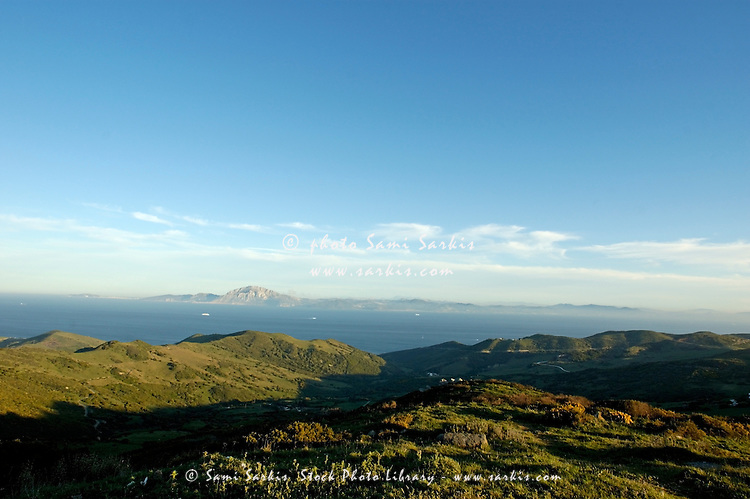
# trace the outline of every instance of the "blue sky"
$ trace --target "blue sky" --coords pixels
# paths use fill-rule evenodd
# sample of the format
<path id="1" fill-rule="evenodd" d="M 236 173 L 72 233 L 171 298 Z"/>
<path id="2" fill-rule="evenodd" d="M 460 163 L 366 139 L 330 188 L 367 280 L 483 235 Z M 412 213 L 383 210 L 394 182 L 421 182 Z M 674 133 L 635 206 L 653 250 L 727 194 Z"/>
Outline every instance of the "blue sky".
<path id="1" fill-rule="evenodd" d="M 120 296 L 227 291 L 250 283 L 307 297 L 412 297 L 481 303 L 587 303 L 679 309 L 750 310 L 749 166 L 750 6 L 746 1 L 552 2 L 489 1 L 143 2 L 5 2 L 0 3 L 0 292 L 91 293 Z M 324 237 L 345 247 L 319 247 Z M 451 238 L 466 245 L 449 250 Z"/>

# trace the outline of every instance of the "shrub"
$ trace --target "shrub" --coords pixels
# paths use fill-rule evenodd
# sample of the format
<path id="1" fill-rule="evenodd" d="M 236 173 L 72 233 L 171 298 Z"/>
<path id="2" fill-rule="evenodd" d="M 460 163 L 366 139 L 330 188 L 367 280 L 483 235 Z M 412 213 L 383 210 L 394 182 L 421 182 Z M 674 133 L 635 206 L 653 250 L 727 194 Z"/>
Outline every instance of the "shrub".
<path id="1" fill-rule="evenodd" d="M 528 394 L 524 393 L 518 393 L 510 396 L 509 400 L 511 404 L 517 407 L 525 408 L 533 405 L 536 401 L 529 396 Z"/>
<path id="2" fill-rule="evenodd" d="M 631 415 L 625 412 L 605 407 L 598 410 L 598 418 L 605 421 L 615 422 L 617 423 L 629 425 L 633 424 L 633 419 Z"/>
<path id="3" fill-rule="evenodd" d="M 329 427 L 320 423 L 314 422 L 302 422 L 296 421 L 288 425 L 282 429 L 275 428 L 265 435 L 256 433 L 250 433 L 244 437 L 245 441 L 249 446 L 254 447 L 260 446 L 265 450 L 270 451 L 279 446 L 296 446 L 300 444 L 306 445 L 315 444 L 323 444 L 342 441 L 344 434 L 337 434 Z"/>
<path id="4" fill-rule="evenodd" d="M 747 438 L 750 434 L 748 425 L 738 422 L 728 420 L 724 418 L 713 417 L 702 414 L 695 414 L 691 416 L 691 421 L 694 422 L 699 429 L 710 434 L 720 436 L 725 436 L 737 438 Z"/>
<path id="5" fill-rule="evenodd" d="M 460 464 L 454 459 L 447 456 L 439 455 L 435 455 L 428 461 L 427 466 L 426 473 L 441 477 L 449 477 L 460 474 L 461 470 Z"/>
<path id="6" fill-rule="evenodd" d="M 706 433 L 697 426 L 692 420 L 678 422 L 676 427 L 668 431 L 668 435 L 689 438 L 695 440 L 700 440 L 706 437 Z"/>
<path id="7" fill-rule="evenodd" d="M 552 423 L 562 425 L 577 426 L 585 421 L 586 410 L 584 406 L 575 402 L 568 402 L 560 406 L 554 407 L 547 413 L 549 418 Z"/>
<path id="8" fill-rule="evenodd" d="M 293 422 L 285 428 L 288 435 L 288 440 L 293 443 L 327 443 L 340 440 L 341 436 L 335 434 L 331 428 L 325 425 L 315 422 Z"/>
<path id="9" fill-rule="evenodd" d="M 501 405 L 506 401 L 501 397 L 499 397 L 490 393 L 484 392 L 472 398 L 472 401 L 480 404 L 491 405 Z"/>
<path id="10" fill-rule="evenodd" d="M 403 414 L 395 414 L 388 417 L 383 420 L 383 423 L 392 426 L 405 429 L 409 428 L 414 419 L 414 415 L 409 413 Z"/>
<path id="11" fill-rule="evenodd" d="M 663 411 L 654 407 L 647 403 L 635 400 L 611 400 L 603 403 L 602 405 L 609 408 L 624 412 L 635 418 L 643 417 L 651 419 L 659 416 Z"/>
<path id="12" fill-rule="evenodd" d="M 563 402 L 568 403 L 576 404 L 581 406 L 585 409 L 593 406 L 595 404 L 587 398 L 582 396 L 577 396 L 561 395 L 563 396 L 557 395 L 556 399 Z"/>

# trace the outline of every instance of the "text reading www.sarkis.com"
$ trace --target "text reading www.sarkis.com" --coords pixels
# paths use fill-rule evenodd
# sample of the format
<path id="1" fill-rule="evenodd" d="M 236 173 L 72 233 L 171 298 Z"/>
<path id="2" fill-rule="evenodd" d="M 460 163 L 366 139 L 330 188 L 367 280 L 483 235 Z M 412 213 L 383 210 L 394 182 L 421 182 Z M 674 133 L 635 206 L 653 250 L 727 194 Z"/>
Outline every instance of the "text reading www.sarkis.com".
<path id="1" fill-rule="evenodd" d="M 331 266 L 329 267 L 315 267 L 311 268 L 310 273 L 313 277 L 330 277 L 334 278 L 357 277 L 440 277 L 449 276 L 454 274 L 452 270 L 448 268 L 426 267 L 421 268 L 403 267 L 400 265 L 389 264 L 384 267 L 354 267 L 356 268 Z"/>

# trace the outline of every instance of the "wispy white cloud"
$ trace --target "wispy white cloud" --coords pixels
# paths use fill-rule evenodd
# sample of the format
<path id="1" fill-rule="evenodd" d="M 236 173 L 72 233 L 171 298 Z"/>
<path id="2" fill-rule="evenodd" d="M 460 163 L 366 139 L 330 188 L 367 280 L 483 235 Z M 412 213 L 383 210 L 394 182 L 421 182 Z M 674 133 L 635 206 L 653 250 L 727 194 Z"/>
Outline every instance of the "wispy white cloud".
<path id="1" fill-rule="evenodd" d="M 483 225 L 475 226 L 459 231 L 469 238 L 509 239 L 517 238 L 524 230 L 524 228 L 520 226 L 512 225 L 485 224 Z"/>
<path id="2" fill-rule="evenodd" d="M 264 232 L 267 230 L 264 226 L 252 224 L 240 223 L 230 223 L 226 224 L 219 224 L 231 229 L 250 231 L 257 232 Z"/>
<path id="3" fill-rule="evenodd" d="M 182 216 L 181 218 L 185 221 L 192 224 L 202 226 L 208 226 L 212 224 L 208 221 L 200 218 L 187 216 Z"/>
<path id="4" fill-rule="evenodd" d="M 190 224 L 208 228 L 216 228 L 260 232 L 268 232 L 267 228 L 261 225 L 244 223 L 236 223 L 216 221 L 197 216 L 185 215 L 174 213 L 162 207 L 154 207 L 150 210 L 162 216 L 160 217 L 140 212 L 136 212 L 138 219 L 172 226 L 180 224 L 167 220 L 167 218 L 172 218 L 179 222 L 186 222 Z"/>
<path id="5" fill-rule="evenodd" d="M 339 231 L 331 231 L 328 244 L 344 241 L 343 237 L 347 236 L 345 247 L 348 253 L 367 254 L 371 257 L 393 256 L 397 253 L 413 253 L 423 255 L 429 252 L 434 257 L 443 249 L 441 258 L 455 259 L 459 253 L 466 257 L 487 259 L 502 254 L 525 258 L 549 257 L 560 258 L 565 256 L 566 250 L 561 244 L 576 239 L 576 236 L 559 232 L 541 230 L 529 231 L 523 227 L 515 225 L 488 224 L 470 227 L 450 233 L 440 226 L 414 223 L 399 222 L 377 224 L 371 229 L 353 235 Z M 384 248 L 388 251 L 371 251 L 364 253 L 358 250 L 372 250 L 374 244 L 376 248 Z M 352 241 L 357 242 L 356 251 L 349 246 Z"/>
<path id="6" fill-rule="evenodd" d="M 687 265 L 698 265 L 719 266 L 739 270 L 748 270 L 750 266 L 750 244 L 742 241 L 738 241 L 730 243 L 709 243 L 704 239 L 682 239 L 671 242 L 640 241 L 634 242 L 625 242 L 608 245 L 594 245 L 579 249 L 598 253 L 610 258 L 640 260 L 653 263 L 669 262 Z"/>
<path id="7" fill-rule="evenodd" d="M 42 232 L 65 233 L 76 236 L 82 236 L 89 239 L 113 244 L 119 247 L 156 243 L 185 241 L 188 236 L 185 232 L 173 229 L 157 233 L 141 233 L 109 227 L 80 224 L 78 221 L 70 219 L 62 219 L 27 217 L 19 217 L 14 215 L 0 214 L 0 220 L 10 224 L 20 230 Z"/>
<path id="8" fill-rule="evenodd" d="M 742 282 L 750 285 L 748 279 L 735 277 L 694 275 L 675 273 L 662 273 L 642 271 L 633 271 L 604 268 L 545 266 L 528 266 L 485 264 L 456 264 L 457 268 L 464 271 L 471 271 L 477 273 L 490 273 L 532 277 L 562 279 L 628 281 L 666 280 L 678 282 L 706 283 L 727 285 L 731 283 Z"/>
<path id="9" fill-rule="evenodd" d="M 133 218 L 143 221 L 171 226 L 173 226 L 173 223 L 157 216 L 141 212 L 133 212 L 132 214 Z"/>
<path id="10" fill-rule="evenodd" d="M 487 224 L 468 228 L 459 232 L 464 239 L 474 241 L 477 253 L 488 254 L 510 254 L 517 257 L 528 258 L 541 256 L 562 257 L 566 255 L 566 249 L 559 246 L 559 243 L 576 239 L 576 236 L 559 232 L 539 230 L 535 231 L 527 231 L 524 227 L 513 225 Z"/>
<path id="11" fill-rule="evenodd" d="M 183 231 L 177 230 L 169 230 L 157 233 L 140 233 L 112 228 L 106 227 L 90 226 L 72 225 L 70 229 L 83 235 L 92 240 L 96 240 L 115 245 L 119 247 L 128 247 L 148 245 L 156 243 L 161 244 L 172 244 L 185 241 L 189 235 Z"/>
<path id="12" fill-rule="evenodd" d="M 25 217 L 8 214 L 0 214 L 0 221 L 4 222 L 15 229 L 38 231 L 54 231 L 65 230 L 63 229 L 74 221 L 69 220 L 32 217 Z"/>
<path id="13" fill-rule="evenodd" d="M 279 227 L 290 228 L 303 231 L 319 231 L 320 229 L 313 225 L 300 222 L 294 222 L 290 223 L 277 224 Z"/>
<path id="14" fill-rule="evenodd" d="M 370 232 L 379 237 L 395 240 L 407 238 L 413 240 L 420 238 L 432 238 L 440 236 L 443 229 L 439 226 L 430 225 L 415 223 L 383 223 L 378 225 Z"/>
<path id="15" fill-rule="evenodd" d="M 226 253 L 241 257 L 241 258 L 253 261 L 270 262 L 285 262 L 289 261 L 293 258 L 290 253 L 281 251 L 252 248 L 225 248 Z"/>

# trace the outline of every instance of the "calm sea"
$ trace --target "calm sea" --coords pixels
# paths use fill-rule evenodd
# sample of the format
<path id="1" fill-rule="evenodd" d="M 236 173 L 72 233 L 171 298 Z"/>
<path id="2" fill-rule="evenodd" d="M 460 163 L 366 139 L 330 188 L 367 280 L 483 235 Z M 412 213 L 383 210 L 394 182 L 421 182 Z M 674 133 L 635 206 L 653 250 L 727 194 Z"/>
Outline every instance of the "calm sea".
<path id="1" fill-rule="evenodd" d="M 473 344 L 488 338 L 519 338 L 538 333 L 582 337 L 609 330 L 648 329 L 671 333 L 682 333 L 708 329 L 718 333 L 749 331 L 747 325 L 712 319 L 703 321 L 678 315 L 670 318 L 616 317 L 593 316 L 583 317 L 535 315 L 466 314 L 325 310 L 305 308 L 270 308 L 232 305 L 154 302 L 96 298 L 0 294 L 0 337 L 32 337 L 56 329 L 107 340 L 131 341 L 138 339 L 154 345 L 174 343 L 194 334 L 226 334 L 246 330 L 284 333 L 302 340 L 333 338 L 374 354 L 432 345 L 448 341 Z"/>

